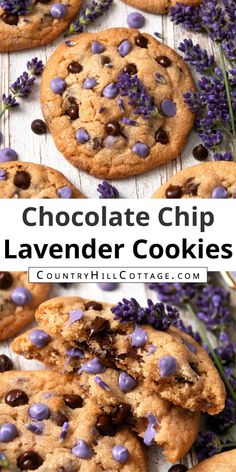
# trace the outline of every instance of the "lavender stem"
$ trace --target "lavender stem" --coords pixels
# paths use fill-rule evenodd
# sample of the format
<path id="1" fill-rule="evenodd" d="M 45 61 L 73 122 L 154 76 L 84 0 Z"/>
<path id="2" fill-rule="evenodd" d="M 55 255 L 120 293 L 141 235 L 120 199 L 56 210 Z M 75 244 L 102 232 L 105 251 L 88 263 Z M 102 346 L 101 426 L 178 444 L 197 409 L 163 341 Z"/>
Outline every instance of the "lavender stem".
<path id="1" fill-rule="evenodd" d="M 221 46 L 219 45 L 220 58 L 222 71 L 225 87 L 227 98 L 230 116 L 232 130 L 233 138 L 234 158 L 235 161 L 236 159 L 236 131 L 234 118 L 234 114 L 231 97 L 229 81 L 228 80 L 225 64 L 224 54 Z"/>

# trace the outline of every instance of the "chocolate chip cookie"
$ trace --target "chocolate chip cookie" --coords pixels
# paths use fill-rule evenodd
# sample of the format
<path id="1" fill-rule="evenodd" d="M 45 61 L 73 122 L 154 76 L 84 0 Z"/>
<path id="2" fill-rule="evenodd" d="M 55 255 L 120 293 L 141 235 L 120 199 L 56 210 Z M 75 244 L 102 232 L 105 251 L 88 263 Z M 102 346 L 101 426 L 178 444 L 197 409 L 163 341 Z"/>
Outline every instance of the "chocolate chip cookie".
<path id="1" fill-rule="evenodd" d="M 118 28 L 96 33 L 84 33 L 61 45 L 49 59 L 42 77 L 41 96 L 42 110 L 57 147 L 74 166 L 100 178 L 122 178 L 142 173 L 155 168 L 175 158 L 183 148 L 194 121 L 194 116 L 183 100 L 183 93 L 194 88 L 194 83 L 187 65 L 177 53 L 148 34 L 141 35 L 137 30 Z"/>
<path id="2" fill-rule="evenodd" d="M 236 449 L 229 451 L 218 454 L 202 462 L 191 469 L 191 472 L 235 472 L 236 468 Z"/>
<path id="3" fill-rule="evenodd" d="M 105 431 L 101 426 L 104 414 L 103 410 L 94 400 L 84 397 L 75 379 L 46 371 L 16 371 L 1 374 L 0 397 L 0 413 L 1 417 L 0 432 L 0 445 L 1 451 L 12 466 L 20 470 L 37 470 L 41 472 L 63 472 L 95 472 L 112 471 L 147 472 L 147 467 L 144 452 L 138 440 L 128 429 L 118 425 Z"/>
<path id="4" fill-rule="evenodd" d="M 41 324 L 43 329 L 53 337 L 61 337 L 83 352 L 88 350 L 94 358 L 88 363 L 80 359 L 82 371 L 93 373 L 95 367 L 96 373 L 100 373 L 108 366 L 113 365 L 117 368 L 126 372 L 135 379 L 144 380 L 150 390 L 159 393 L 161 397 L 192 411 L 199 410 L 206 411 L 210 414 L 216 414 L 224 409 L 225 397 L 224 386 L 213 364 L 206 351 L 201 347 L 189 336 L 172 327 L 165 331 L 157 330 L 149 325 L 134 325 L 134 323 L 121 323 L 115 321 L 109 304 L 85 300 L 79 297 L 59 297 L 42 304 L 36 312 L 36 318 Z"/>
<path id="5" fill-rule="evenodd" d="M 105 412 L 112 408 L 118 410 L 124 421 L 142 437 L 146 445 L 156 444 L 163 448 L 163 453 L 168 461 L 173 462 L 181 459 L 190 449 L 198 433 L 200 416 L 198 412 L 191 412 L 162 399 L 155 391 L 150 393 L 144 381 L 135 382 L 127 373 L 107 367 L 106 371 L 94 376 L 84 372 L 77 376 L 78 382 L 87 395 L 94 398 L 103 408 Z M 16 353 L 24 355 L 28 359 L 36 359 L 44 363 L 49 368 L 61 373 L 69 372 L 75 374 L 79 372 L 81 364 L 81 358 L 85 362 L 91 360 L 91 356 L 77 348 L 73 348 L 61 338 L 50 339 L 50 343 L 45 343 L 45 347 L 37 347 L 34 341 L 35 329 L 16 338 L 13 343 L 13 348 Z M 48 336 L 47 332 L 44 336 Z"/>
<path id="6" fill-rule="evenodd" d="M 140 0 L 122 0 L 126 3 L 142 10 L 153 13 L 163 13 L 163 14 L 168 12 L 169 8 L 175 6 L 177 2 L 177 0 L 144 0 L 146 1 Z M 183 0 L 180 2 L 186 5 L 191 5 L 196 6 L 200 4 L 202 0 Z"/>
<path id="7" fill-rule="evenodd" d="M 65 0 L 30 0 L 19 3 L 22 8 L 16 8 L 14 2 L 10 2 L 6 0 L 2 0 L 0 8 L 0 52 L 13 51 L 35 47 L 46 44 L 52 41 L 62 33 L 69 25 L 72 20 L 80 9 L 83 0 L 70 0 L 70 3 Z"/>
<path id="8" fill-rule="evenodd" d="M 0 198 L 84 198 L 81 192 L 75 187 L 59 172 L 49 167 L 32 163 L 20 162 L 12 161 L 14 162 L 0 163 Z"/>
<path id="9" fill-rule="evenodd" d="M 35 311 L 40 304 L 47 299 L 49 288 L 49 284 L 28 283 L 28 274 L 24 272 L 0 272 L 0 340 L 4 340 L 12 336 L 33 320 Z"/>
<path id="10" fill-rule="evenodd" d="M 172 177 L 170 181 L 163 185 L 154 193 L 153 198 L 236 198 L 236 163 L 223 161 L 225 162 L 210 162 L 201 164 L 188 168 L 184 169 Z"/>

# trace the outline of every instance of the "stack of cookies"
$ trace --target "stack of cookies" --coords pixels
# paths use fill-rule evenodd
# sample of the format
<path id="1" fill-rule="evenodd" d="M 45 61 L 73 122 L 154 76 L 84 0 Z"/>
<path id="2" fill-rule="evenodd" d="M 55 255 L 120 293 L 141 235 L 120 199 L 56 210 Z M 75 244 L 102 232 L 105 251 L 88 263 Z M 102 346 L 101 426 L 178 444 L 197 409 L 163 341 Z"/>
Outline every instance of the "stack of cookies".
<path id="1" fill-rule="evenodd" d="M 10 463 L 22 470 L 61 471 L 146 471 L 145 453 L 136 435 L 141 437 L 145 446 L 159 445 L 169 463 L 180 459 L 189 451 L 198 433 L 201 410 L 215 416 L 224 408 L 225 400 L 224 386 L 208 354 L 194 339 L 174 327 L 162 331 L 150 325 L 143 325 L 115 320 L 111 305 L 77 297 L 65 298 L 61 297 L 44 302 L 35 313 L 39 326 L 14 339 L 13 350 L 29 359 L 35 359 L 44 363 L 49 371 L 3 373 L 0 391 L 1 399 L 2 426 L 0 430 L 1 450 Z"/>

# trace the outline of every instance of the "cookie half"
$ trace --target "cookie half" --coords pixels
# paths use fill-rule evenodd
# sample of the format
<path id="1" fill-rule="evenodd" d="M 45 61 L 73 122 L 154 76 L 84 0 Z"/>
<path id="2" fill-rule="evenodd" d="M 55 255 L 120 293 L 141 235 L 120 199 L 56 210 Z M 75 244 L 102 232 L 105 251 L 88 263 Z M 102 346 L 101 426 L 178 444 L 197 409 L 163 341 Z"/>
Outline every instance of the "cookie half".
<path id="1" fill-rule="evenodd" d="M 145 2 L 142 0 L 121 0 L 128 4 L 136 8 L 152 13 L 159 13 L 163 14 L 168 13 L 169 8 L 175 6 L 177 2 L 177 0 L 145 0 Z M 183 0 L 180 2 L 186 5 L 191 5 L 196 6 L 200 5 L 201 1 L 202 0 Z"/>
<path id="2" fill-rule="evenodd" d="M 183 169 L 183 170 L 174 175 L 168 182 L 155 191 L 152 198 L 236 198 L 236 162 L 227 162 L 210 162 Z"/>
<path id="3" fill-rule="evenodd" d="M 202 462 L 191 469 L 191 472 L 235 472 L 236 468 L 236 449 L 229 451 L 218 454 Z"/>
<path id="4" fill-rule="evenodd" d="M 206 351 L 189 336 L 172 327 L 167 331 L 159 331 L 148 325 L 137 326 L 137 333 L 134 323 L 119 323 L 113 319 L 110 304 L 85 300 L 79 297 L 58 297 L 42 304 L 36 312 L 36 318 L 51 336 L 62 338 L 71 343 L 71 347 L 76 347 L 84 351 L 88 351 L 105 366 L 111 362 L 119 369 L 123 370 L 136 379 L 145 380 L 150 390 L 159 393 L 164 398 L 175 404 L 191 410 L 197 410 L 206 411 L 210 414 L 216 414 L 224 409 L 225 399 L 225 391 L 224 386 L 213 364 Z M 132 341 L 140 336 L 143 341 L 137 348 Z M 81 367 L 84 362 L 81 358 Z M 152 352 L 148 355 L 150 348 Z"/>
<path id="5" fill-rule="evenodd" d="M 147 467 L 144 452 L 137 438 L 126 428 L 118 427 L 106 434 L 99 428 L 103 411 L 96 401 L 85 397 L 74 378 L 58 375 L 54 372 L 44 371 L 16 371 L 1 374 L 0 397 L 0 413 L 1 417 L 0 434 L 1 453 L 3 453 L 11 464 L 19 470 L 37 470 L 41 472 L 59 472 L 63 471 L 72 472 L 95 472 L 112 471 L 147 472 Z"/>
<path id="6" fill-rule="evenodd" d="M 68 181 L 64 175 L 56 170 L 46 166 L 32 163 L 12 161 L 7 163 L 0 163 L 0 198 L 84 198 L 83 194 L 73 185 Z"/>
<path id="7" fill-rule="evenodd" d="M 83 0 L 70 0 L 70 3 L 65 0 L 42 0 L 32 2 L 33 5 L 29 12 L 22 15 L 13 14 L 7 9 L 0 8 L 0 51 L 2 52 L 19 50 L 37 47 L 49 43 L 59 36 L 62 32 L 66 30 L 72 20 L 80 9 Z M 9 3 L 6 0 L 5 4 Z"/>
<path id="8" fill-rule="evenodd" d="M 81 387 L 91 397 L 95 398 L 98 403 L 103 406 L 104 411 L 108 412 L 112 409 L 118 409 L 123 416 L 124 422 L 140 435 L 148 446 L 155 444 L 163 448 L 163 453 L 169 462 L 175 462 L 183 457 L 190 449 L 199 431 L 200 416 L 199 412 L 191 412 L 162 399 L 156 392 L 150 392 L 144 381 L 133 382 L 124 372 L 109 368 L 98 376 L 90 375 L 84 372 L 78 375 L 81 364 L 81 356 L 84 356 L 83 362 L 91 360 L 87 353 L 71 348 L 69 343 L 60 338 L 52 339 L 45 347 L 39 348 L 32 343 L 31 338 L 33 339 L 35 330 L 31 330 L 15 339 L 12 346 L 15 352 L 23 355 L 28 359 L 35 359 L 44 363 L 49 368 L 61 373 L 73 373 Z M 124 381 L 130 382 L 127 386 L 123 385 Z M 153 420 L 153 427 L 149 426 Z"/>
<path id="9" fill-rule="evenodd" d="M 28 274 L 25 272 L 0 272 L 0 339 L 1 341 L 13 336 L 15 334 L 21 329 L 33 320 L 35 311 L 41 303 L 47 299 L 50 285 L 45 283 L 40 284 L 38 283 L 28 283 Z"/>
<path id="10" fill-rule="evenodd" d="M 81 34 L 73 39 L 71 46 L 63 44 L 57 48 L 47 63 L 42 77 L 41 94 L 42 110 L 58 150 L 76 167 L 98 177 L 111 179 L 122 178 L 146 172 L 177 157 L 183 148 L 194 121 L 194 115 L 184 102 L 183 93 L 194 88 L 193 80 L 187 65 L 177 53 L 148 34 L 141 35 L 137 30 L 116 28 L 102 32 Z M 137 91 L 135 98 L 125 95 L 133 88 Z"/>

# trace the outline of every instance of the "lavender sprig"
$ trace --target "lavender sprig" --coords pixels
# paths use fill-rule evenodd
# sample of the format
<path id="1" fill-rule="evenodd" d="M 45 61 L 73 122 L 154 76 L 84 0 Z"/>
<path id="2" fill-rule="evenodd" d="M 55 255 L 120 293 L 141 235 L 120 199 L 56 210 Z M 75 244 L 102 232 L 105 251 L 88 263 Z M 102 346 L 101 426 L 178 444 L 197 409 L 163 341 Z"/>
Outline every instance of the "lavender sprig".
<path id="1" fill-rule="evenodd" d="M 153 98 L 148 92 L 146 88 L 137 75 L 131 76 L 123 71 L 118 78 L 117 85 L 119 89 L 122 96 L 127 96 L 129 99 L 128 104 L 135 107 L 134 114 L 141 115 L 144 120 L 159 116 L 159 111 L 157 106 Z"/>
<path id="2" fill-rule="evenodd" d="M 7 13 L 13 15 L 17 15 L 21 16 L 24 15 L 32 10 L 33 6 L 33 4 L 32 0 L 0 0 L 0 5 L 6 14 Z"/>
<path id="3" fill-rule="evenodd" d="M 32 90 L 33 85 L 37 76 L 41 75 L 44 67 L 43 62 L 36 57 L 29 61 L 28 61 L 26 66 L 27 70 L 22 73 L 16 80 L 15 82 L 10 85 L 10 92 L 12 92 L 7 95 L 2 93 L 2 101 L 0 111 L 0 118 L 7 111 L 19 106 L 20 104 L 17 99 L 20 98 L 24 99 L 28 98 Z"/>
<path id="4" fill-rule="evenodd" d="M 100 195 L 99 198 L 119 198 L 119 192 L 117 188 L 106 181 L 103 181 L 102 183 L 98 185 L 97 191 Z"/>
<path id="5" fill-rule="evenodd" d="M 84 31 L 85 27 L 92 23 L 99 17 L 105 13 L 110 7 L 113 1 L 114 0 L 91 0 L 82 10 L 79 14 L 72 22 L 69 27 L 69 34 L 80 33 Z"/>

